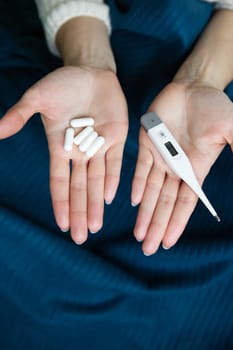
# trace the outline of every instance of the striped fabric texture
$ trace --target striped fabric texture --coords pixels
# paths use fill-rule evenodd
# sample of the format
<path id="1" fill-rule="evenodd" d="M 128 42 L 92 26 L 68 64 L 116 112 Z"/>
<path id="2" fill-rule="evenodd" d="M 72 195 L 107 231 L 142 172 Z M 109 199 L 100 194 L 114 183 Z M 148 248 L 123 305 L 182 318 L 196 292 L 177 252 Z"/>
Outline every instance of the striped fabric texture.
<path id="1" fill-rule="evenodd" d="M 131 182 L 136 162 L 138 142 L 139 118 L 159 91 L 169 82 L 189 52 L 213 13 L 213 5 L 204 1 L 188 0 L 145 1 L 137 0 L 108 0 L 113 27 L 111 41 L 118 67 L 118 75 L 128 101 L 130 128 L 125 150 L 120 186 L 113 204 L 105 208 L 104 226 L 100 233 L 91 236 L 83 246 L 77 246 L 71 241 L 69 233 L 62 233 L 56 226 L 53 216 L 49 191 L 49 160 L 46 139 L 39 116 L 34 116 L 20 133 L 0 143 L 0 350 L 120 350 L 231 350 L 233 346 L 233 209 L 232 198 L 233 158 L 230 150 L 227 146 L 213 167 L 204 184 L 204 189 L 216 207 L 222 220 L 218 225 L 202 205 L 198 205 L 182 237 L 175 247 L 167 251 L 160 249 L 155 255 L 148 257 L 143 255 L 140 244 L 132 237 L 137 210 L 130 205 Z M 30 0 L 0 1 L 0 84 L 1 88 L 0 101 L 1 115 L 37 80 L 63 63 L 49 52 L 34 2 Z M 233 99 L 233 85 L 225 91 Z"/>

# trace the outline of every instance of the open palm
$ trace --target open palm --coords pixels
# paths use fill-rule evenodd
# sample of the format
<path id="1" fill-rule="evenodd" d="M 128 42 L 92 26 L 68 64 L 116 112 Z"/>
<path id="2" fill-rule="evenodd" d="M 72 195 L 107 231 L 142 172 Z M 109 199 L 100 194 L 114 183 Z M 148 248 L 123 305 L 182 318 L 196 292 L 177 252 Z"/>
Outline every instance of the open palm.
<path id="1" fill-rule="evenodd" d="M 227 142 L 233 146 L 233 104 L 223 92 L 208 86 L 194 86 L 173 82 L 166 87 L 154 100 L 148 111 L 156 111 L 180 144 L 189 158 L 200 184 L 202 184 L 211 167 Z M 146 255 L 154 254 L 162 241 L 164 247 L 168 248 L 175 244 L 182 233 L 197 202 L 197 198 L 190 188 L 175 175 L 167 166 L 149 139 L 145 131 L 141 127 L 139 139 L 139 154 L 132 187 L 132 202 L 140 205 L 134 232 L 135 236 L 139 241 L 143 241 L 143 250 Z"/>
<path id="2" fill-rule="evenodd" d="M 0 138 L 8 137 L 20 130 L 30 117 L 37 112 L 41 114 L 48 141 L 50 156 L 50 186 L 54 211 L 58 226 L 65 231 L 70 228 L 72 237 L 76 243 L 83 243 L 87 238 L 88 227 L 91 232 L 97 232 L 102 227 L 104 200 L 109 203 L 113 200 L 118 186 L 124 145 L 128 128 L 128 120 L 126 102 L 116 76 L 110 71 L 99 71 L 92 69 L 83 69 L 75 67 L 65 67 L 54 71 L 38 82 L 25 93 L 21 100 L 8 111 L 0 122 Z M 105 144 L 90 161 L 76 146 L 71 152 L 66 152 L 63 147 L 65 130 L 69 125 L 72 118 L 81 116 L 90 116 L 94 118 L 96 131 L 105 138 Z M 70 170 L 70 159 L 72 159 L 72 174 Z"/>

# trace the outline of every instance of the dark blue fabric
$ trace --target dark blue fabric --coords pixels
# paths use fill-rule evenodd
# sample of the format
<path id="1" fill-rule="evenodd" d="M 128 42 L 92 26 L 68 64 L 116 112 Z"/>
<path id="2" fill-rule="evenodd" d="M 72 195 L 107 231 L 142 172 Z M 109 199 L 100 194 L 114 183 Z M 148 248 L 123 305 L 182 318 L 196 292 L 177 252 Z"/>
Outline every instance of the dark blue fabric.
<path id="1" fill-rule="evenodd" d="M 221 223 L 217 225 L 202 205 L 198 205 L 184 234 L 177 245 L 169 251 L 159 250 L 157 254 L 147 258 L 142 254 L 141 245 L 132 238 L 137 209 L 130 206 L 131 182 L 136 161 L 139 118 L 154 97 L 171 79 L 211 17 L 213 9 L 212 5 L 196 0 L 147 0 L 109 0 L 113 29 L 111 41 L 118 67 L 118 74 L 129 103 L 130 129 L 125 151 L 120 187 L 115 200 L 111 206 L 106 207 L 104 225 L 100 233 L 89 237 L 88 242 L 81 246 L 76 246 L 67 234 L 63 233 L 57 228 L 53 217 L 48 182 L 49 160 L 46 140 L 40 119 L 35 116 L 19 134 L 0 142 L 0 350 L 72 350 L 76 349 L 131 350 L 195 350 L 229 350 L 233 348 L 233 302 L 233 262 L 233 213 L 232 194 L 233 160 L 229 148 L 225 149 L 212 169 L 204 185 L 210 199 L 215 205 L 222 219 Z M 1 114 L 21 96 L 25 89 L 47 73 L 61 64 L 60 60 L 48 53 L 34 3 L 30 0 L 0 1 L 0 110 Z M 233 97 L 233 85 L 228 90 L 229 96 Z"/>

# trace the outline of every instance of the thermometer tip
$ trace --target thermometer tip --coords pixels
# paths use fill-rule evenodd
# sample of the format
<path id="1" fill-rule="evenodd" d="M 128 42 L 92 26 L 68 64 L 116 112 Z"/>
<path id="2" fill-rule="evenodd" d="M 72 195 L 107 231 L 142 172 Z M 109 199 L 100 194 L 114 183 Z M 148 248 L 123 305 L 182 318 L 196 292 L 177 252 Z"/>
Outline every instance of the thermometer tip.
<path id="1" fill-rule="evenodd" d="M 219 216 L 217 214 L 214 216 L 218 223 L 219 222 L 221 221 Z"/>

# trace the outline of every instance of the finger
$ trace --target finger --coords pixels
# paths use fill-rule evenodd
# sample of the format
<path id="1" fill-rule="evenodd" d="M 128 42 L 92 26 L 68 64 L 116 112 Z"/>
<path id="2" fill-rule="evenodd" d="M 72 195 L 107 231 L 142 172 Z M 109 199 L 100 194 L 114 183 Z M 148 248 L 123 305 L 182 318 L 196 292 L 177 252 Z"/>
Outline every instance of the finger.
<path id="1" fill-rule="evenodd" d="M 52 199 L 54 213 L 57 223 L 61 230 L 65 232 L 69 229 L 69 192 L 70 174 L 69 159 L 61 154 L 59 155 L 55 154 L 51 154 L 50 159 L 50 188 Z"/>
<path id="2" fill-rule="evenodd" d="M 167 226 L 175 204 L 180 183 L 180 182 L 177 178 L 168 176 L 165 181 L 162 189 L 160 193 L 158 201 L 146 236 L 144 240 L 142 248 L 145 255 L 150 255 L 156 252 L 166 231 Z"/>
<path id="3" fill-rule="evenodd" d="M 147 181 L 145 190 L 139 209 L 135 226 L 134 231 L 135 238 L 139 241 L 142 241 L 144 238 L 148 229 L 159 195 L 164 181 L 165 176 L 165 172 L 158 168 L 157 167 L 153 167 L 150 173 Z"/>
<path id="4" fill-rule="evenodd" d="M 86 161 L 82 160 L 73 160 L 72 167 L 72 171 L 70 189 L 70 219 L 71 235 L 73 239 L 77 244 L 81 244 L 85 242 L 87 238 L 87 168 Z"/>
<path id="5" fill-rule="evenodd" d="M 39 106 L 38 99 L 33 92 L 27 91 L 25 94 L 14 106 L 9 109 L 0 121 L 0 139 L 2 139 L 11 136 L 21 130 L 26 123 L 30 118 L 34 114 L 39 110 Z"/>
<path id="6" fill-rule="evenodd" d="M 233 105 L 231 102 L 231 112 L 230 110 L 229 114 L 226 114 L 226 118 L 222 117 L 225 118 L 221 120 L 221 125 L 223 129 L 221 134 L 225 136 L 225 140 L 230 146 L 233 153 Z"/>
<path id="7" fill-rule="evenodd" d="M 108 151 L 106 155 L 106 165 L 105 163 L 106 169 L 105 181 L 104 194 L 105 203 L 110 204 L 114 198 L 119 184 L 120 174 L 122 164 L 123 150 L 123 146 L 121 145 L 116 145 L 111 147 Z"/>
<path id="8" fill-rule="evenodd" d="M 153 157 L 148 148 L 141 144 L 139 148 L 139 150 L 137 162 L 134 176 L 132 184 L 131 199 L 132 204 L 135 205 L 139 204 L 141 202 L 149 174 L 150 171 L 153 164 Z"/>
<path id="9" fill-rule="evenodd" d="M 167 250 L 174 245 L 177 241 L 183 232 L 188 221 L 196 205 L 198 199 L 194 192 L 183 182 L 180 187 L 179 191 L 173 212 L 163 240 L 163 245 Z"/>
<path id="10" fill-rule="evenodd" d="M 105 163 L 104 156 L 100 156 L 96 158 L 95 157 L 90 160 L 88 168 L 88 186 L 87 184 L 88 192 L 88 225 L 90 232 L 94 233 L 101 229 L 103 223 L 104 201 L 104 187 L 105 167 Z"/>

